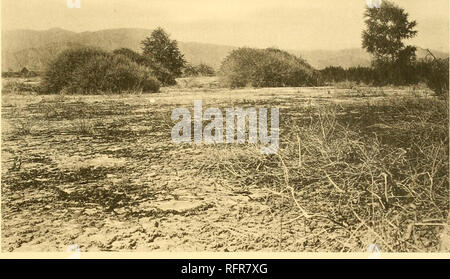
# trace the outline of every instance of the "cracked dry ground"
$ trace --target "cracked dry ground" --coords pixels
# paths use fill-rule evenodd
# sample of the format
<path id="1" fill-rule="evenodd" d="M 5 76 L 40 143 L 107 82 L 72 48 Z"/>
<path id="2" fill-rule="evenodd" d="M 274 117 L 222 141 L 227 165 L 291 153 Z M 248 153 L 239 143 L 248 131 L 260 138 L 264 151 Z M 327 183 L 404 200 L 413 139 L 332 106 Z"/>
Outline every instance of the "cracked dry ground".
<path id="1" fill-rule="evenodd" d="M 285 226 L 280 234 L 280 215 L 268 192 L 255 186 L 242 186 L 234 184 L 231 175 L 214 163 L 218 152 L 226 150 L 228 146 L 176 145 L 171 142 L 170 133 L 172 125 L 170 114 L 180 100 L 185 100 L 185 107 L 192 108 L 194 98 L 176 97 L 168 101 L 160 95 L 97 97 L 22 96 L 16 95 L 3 96 L 2 135 L 2 250 L 18 252 L 39 251 L 66 251 L 68 245 L 76 244 L 84 251 L 271 251 L 280 249 L 280 239 L 285 250 L 303 250 L 307 240 L 318 236 L 306 232 L 307 228 L 293 224 Z M 284 220 L 296 217 L 285 213 Z"/>
<path id="2" fill-rule="evenodd" d="M 435 128 L 437 124 L 430 120 L 421 126 L 411 126 L 409 115 L 384 107 L 383 103 L 411 93 L 406 90 L 384 90 L 380 92 L 370 88 L 365 91 L 323 88 L 244 89 L 234 90 L 207 88 L 163 88 L 163 93 L 97 96 L 47 96 L 12 94 L 2 95 L 2 250 L 16 252 L 41 251 L 66 251 L 70 245 L 77 244 L 83 252 L 106 251 L 210 251 L 273 251 L 296 252 L 365 251 L 369 244 L 381 242 L 388 251 L 410 251 L 438 250 L 442 219 L 447 218 L 448 198 L 448 168 L 444 150 L 448 149 L 443 142 L 424 141 L 425 148 L 434 143 L 431 154 L 444 154 L 431 159 L 422 154 L 418 158 L 426 163 L 434 161 L 440 172 L 436 172 L 433 203 L 427 202 L 428 180 L 419 180 L 413 172 L 419 165 L 408 159 L 411 154 L 395 145 L 396 141 L 382 145 L 372 145 L 373 134 L 367 130 L 367 143 L 359 132 L 369 124 L 375 129 L 383 129 L 379 135 L 396 139 L 415 135 L 415 127 L 427 134 L 445 138 L 440 133 L 430 134 L 426 127 Z M 222 110 L 232 107 L 280 108 L 280 142 L 279 157 L 262 155 L 257 147 L 247 144 L 213 145 L 173 144 L 170 135 L 174 122 L 170 119 L 173 108 L 185 107 L 192 111 L 194 100 L 203 100 L 203 109 L 216 106 Z M 389 185 L 379 173 L 370 178 L 366 169 L 382 171 L 386 165 L 393 171 L 402 171 L 420 194 L 411 198 L 398 193 L 386 198 L 403 207 L 383 208 L 384 202 L 371 200 L 376 195 L 357 185 L 372 185 L 381 191 Z M 345 129 L 332 140 L 326 143 L 308 137 L 316 133 L 325 136 L 318 126 L 304 125 L 303 130 L 295 130 L 300 123 L 315 123 L 312 115 L 305 112 L 332 104 L 339 108 L 339 122 L 353 124 L 354 130 Z M 302 142 L 309 153 L 303 159 L 308 168 L 298 168 L 298 134 L 307 138 Z M 354 159 L 356 155 L 366 157 L 357 150 L 371 150 L 373 159 L 364 163 Z M 412 222 L 430 222 L 438 219 L 440 223 L 410 230 Z M 305 219 L 298 207 L 304 207 L 308 213 L 323 217 Z M 337 185 L 325 174 L 321 175 L 320 170 L 330 171 L 334 180 L 346 178 Z M 296 186 L 292 199 L 287 192 L 285 184 Z M 376 108 L 368 103 L 381 103 L 377 114 L 368 110 Z M 317 145 L 326 148 L 324 155 L 314 149 Z M 377 227 L 379 232 L 374 231 L 367 222 Z M 377 216 L 385 218 L 376 224 Z M 436 130 L 448 135 L 442 128 Z M 391 162 L 401 163 L 392 167 Z"/>

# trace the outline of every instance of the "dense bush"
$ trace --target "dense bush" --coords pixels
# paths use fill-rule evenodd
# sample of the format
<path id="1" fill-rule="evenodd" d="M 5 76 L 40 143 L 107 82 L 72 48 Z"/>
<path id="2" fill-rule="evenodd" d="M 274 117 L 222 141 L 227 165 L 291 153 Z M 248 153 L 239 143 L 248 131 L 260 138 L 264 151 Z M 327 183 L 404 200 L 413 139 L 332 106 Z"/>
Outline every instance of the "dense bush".
<path id="1" fill-rule="evenodd" d="M 153 76 L 162 84 L 167 86 L 170 85 L 175 85 L 176 83 L 176 75 L 168 69 L 162 65 L 157 63 L 152 62 L 149 68 Z"/>
<path id="2" fill-rule="evenodd" d="M 308 86 L 317 86 L 320 82 L 319 74 L 304 60 L 281 50 L 271 48 L 266 49 L 241 48 L 231 52 L 224 60 L 220 68 L 220 76 L 222 84 L 228 87 L 243 87 L 247 86 L 260 87 Z"/>
<path id="3" fill-rule="evenodd" d="M 404 67 L 400 67 L 387 63 L 378 63 L 372 67 L 351 67 L 347 69 L 343 69 L 342 67 L 330 67 L 320 70 L 323 79 L 327 84 L 338 82 L 347 81 L 374 86 L 397 85 L 406 85 L 415 84 L 419 82 L 417 70 L 414 65 L 409 65 Z"/>
<path id="4" fill-rule="evenodd" d="M 94 94 L 104 92 L 118 92 L 132 90 L 151 92 L 157 92 L 159 89 L 159 82 L 152 75 L 150 70 L 144 66 L 134 62 L 127 54 L 113 53 L 109 53 L 98 49 L 90 48 L 80 48 L 63 51 L 48 67 L 43 79 L 43 88 L 45 92 L 52 93 L 57 93 L 64 89 L 67 93 L 90 94 Z"/>
<path id="5" fill-rule="evenodd" d="M 348 81 L 354 82 L 358 84 L 362 83 L 365 84 L 370 84 L 374 83 L 376 77 L 376 73 L 373 68 L 365 67 L 351 67 L 347 69 L 340 67 L 331 66 L 320 70 L 320 73 L 323 81 L 328 84 L 331 84 L 339 82 Z"/>
<path id="6" fill-rule="evenodd" d="M 61 91 L 62 89 L 70 84 L 73 77 L 73 72 L 79 67 L 83 65 L 91 59 L 96 56 L 101 55 L 106 55 L 106 52 L 98 49 L 92 48 L 79 48 L 77 49 L 67 50 L 58 55 L 56 59 L 49 63 L 43 77 L 43 86 L 44 90 L 50 93 L 55 93 Z"/>
<path id="7" fill-rule="evenodd" d="M 189 64 L 185 66 L 184 71 L 184 76 L 186 77 L 205 76 L 213 76 L 215 75 L 215 71 L 214 68 L 206 64 L 202 63 L 198 65 L 191 65 Z"/>
<path id="8" fill-rule="evenodd" d="M 140 65 L 146 66 L 150 67 L 150 61 L 144 56 L 137 52 L 127 48 L 121 48 L 113 51 L 113 54 L 118 55 L 122 55 L 128 58 L 134 62 Z"/>
<path id="9" fill-rule="evenodd" d="M 140 65 L 148 68 L 151 72 L 152 76 L 154 76 L 161 84 L 166 85 L 172 85 L 176 84 L 176 78 L 175 74 L 159 63 L 151 60 L 148 56 L 143 55 L 130 49 L 124 48 L 114 50 L 113 54 L 118 54 L 123 55 L 130 59 L 134 62 Z"/>
<path id="10" fill-rule="evenodd" d="M 419 78 L 426 83 L 429 88 L 434 91 L 437 95 L 441 96 L 449 93 L 449 58 L 445 59 L 436 59 L 432 61 L 422 61 L 417 64 L 418 73 L 420 74 Z"/>
<path id="11" fill-rule="evenodd" d="M 374 75 L 372 85 L 380 86 L 391 85 L 407 85 L 416 84 L 420 81 L 419 78 L 420 73 L 418 70 L 416 62 L 394 62 L 382 61 L 373 61 L 373 67 Z"/>
<path id="12" fill-rule="evenodd" d="M 423 60 L 401 65 L 378 61 L 371 68 L 367 67 L 353 67 L 346 69 L 339 67 L 330 67 L 320 70 L 321 77 L 325 83 L 330 84 L 338 82 L 347 81 L 366 84 L 372 86 L 399 85 L 411 85 L 423 82 L 438 95 L 442 95 L 448 92 L 449 84 L 449 58 L 445 59 Z"/>
<path id="13" fill-rule="evenodd" d="M 339 66 L 329 66 L 319 71 L 325 83 L 332 83 L 346 81 L 347 79 L 347 71 L 343 68 Z"/>

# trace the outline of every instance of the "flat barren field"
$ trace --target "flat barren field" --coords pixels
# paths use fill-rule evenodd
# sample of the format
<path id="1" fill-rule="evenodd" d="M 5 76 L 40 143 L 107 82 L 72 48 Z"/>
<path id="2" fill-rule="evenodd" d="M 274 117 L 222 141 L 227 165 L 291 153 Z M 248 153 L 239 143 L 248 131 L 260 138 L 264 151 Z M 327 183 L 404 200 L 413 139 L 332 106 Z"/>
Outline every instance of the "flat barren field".
<path id="1" fill-rule="evenodd" d="M 14 90 L 2 90 L 2 146 L 1 155 L 2 251 L 65 251 L 69 245 L 78 245 L 82 251 L 205 251 L 364 252 L 374 243 L 383 252 L 414 252 L 449 251 L 448 232 L 449 184 L 448 177 L 448 102 L 433 97 L 431 91 L 415 88 L 324 87 L 318 88 L 278 88 L 229 90 L 218 87 L 215 78 L 180 79 L 177 86 L 163 88 L 155 94 L 87 95 L 40 95 Z M 175 122 L 171 120 L 172 109 L 184 107 L 193 112 L 194 100 L 203 100 L 203 108 L 280 108 L 280 146 L 277 154 L 263 155 L 256 144 L 174 144 L 170 133 Z"/>

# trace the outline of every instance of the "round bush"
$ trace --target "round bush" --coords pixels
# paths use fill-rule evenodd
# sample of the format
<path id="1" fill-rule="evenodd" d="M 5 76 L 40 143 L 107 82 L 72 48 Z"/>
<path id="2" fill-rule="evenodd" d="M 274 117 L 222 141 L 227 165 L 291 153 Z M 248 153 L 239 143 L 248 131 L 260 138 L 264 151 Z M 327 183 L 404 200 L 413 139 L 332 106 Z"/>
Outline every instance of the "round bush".
<path id="1" fill-rule="evenodd" d="M 134 90 L 134 91 L 159 92 L 159 83 L 152 76 L 150 70 L 146 67 L 138 64 L 123 54 L 114 54 L 96 49 L 86 48 L 69 50 L 62 53 L 51 63 L 44 77 L 43 85 L 48 93 L 56 93 L 64 89 L 67 93 L 88 94 L 111 93 Z"/>
<path id="2" fill-rule="evenodd" d="M 149 77 L 143 82 L 142 86 L 143 86 L 142 88 L 144 92 L 158 92 L 160 88 L 160 83 L 157 79 L 153 77 Z"/>
<path id="3" fill-rule="evenodd" d="M 176 84 L 175 76 L 165 67 L 158 63 L 153 61 L 146 56 L 127 48 L 121 48 L 113 51 L 113 54 L 117 55 L 121 55 L 125 56 L 134 62 L 149 69 L 152 76 L 156 78 L 159 82 L 159 84 L 168 85 L 172 85 Z M 154 88 L 155 84 L 150 87 Z"/>
<path id="4" fill-rule="evenodd" d="M 88 61 L 92 59 L 93 57 L 101 55 L 106 55 L 107 53 L 99 49 L 95 48 L 77 48 L 63 51 L 51 62 L 49 64 L 44 72 L 42 86 L 44 90 L 49 93 L 57 93 L 70 84 L 73 78 L 73 72 Z"/>
<path id="5" fill-rule="evenodd" d="M 280 50 L 271 48 L 265 49 L 240 48 L 232 52 L 226 57 L 222 63 L 219 74 L 223 85 L 229 87 L 243 87 L 247 86 L 258 87 L 275 87 L 298 86 L 315 86 L 319 84 L 319 73 L 310 66 L 305 60 Z"/>

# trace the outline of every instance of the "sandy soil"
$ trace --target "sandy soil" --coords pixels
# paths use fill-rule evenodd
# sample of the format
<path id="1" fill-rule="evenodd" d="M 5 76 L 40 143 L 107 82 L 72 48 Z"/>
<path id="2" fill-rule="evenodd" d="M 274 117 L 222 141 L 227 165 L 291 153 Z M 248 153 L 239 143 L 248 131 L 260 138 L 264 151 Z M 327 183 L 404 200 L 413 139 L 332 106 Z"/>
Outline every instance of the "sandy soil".
<path id="1" fill-rule="evenodd" d="M 230 91 L 212 88 L 180 88 L 174 87 L 157 94 L 98 96 L 48 96 L 4 95 L 2 99 L 2 251 L 66 251 L 68 245 L 76 244 L 85 251 L 316 251 L 317 243 L 348 237 L 316 229 L 316 224 L 297 218 L 298 214 L 291 210 L 284 210 L 280 201 L 269 191 L 256 185 L 240 185 L 225 171 L 216 164 L 217 158 L 232 147 L 221 145 L 177 145 L 171 142 L 170 133 L 173 124 L 170 119 L 172 109 L 182 106 L 192 109 L 194 99 L 202 99 L 204 108 L 216 105 L 222 107 L 249 104 L 261 107 L 293 107 L 306 104 L 318 105 L 323 102 L 360 102 L 375 101 L 396 94 L 407 94 L 399 90 L 355 98 L 344 89 L 322 88 L 245 89 Z"/>

